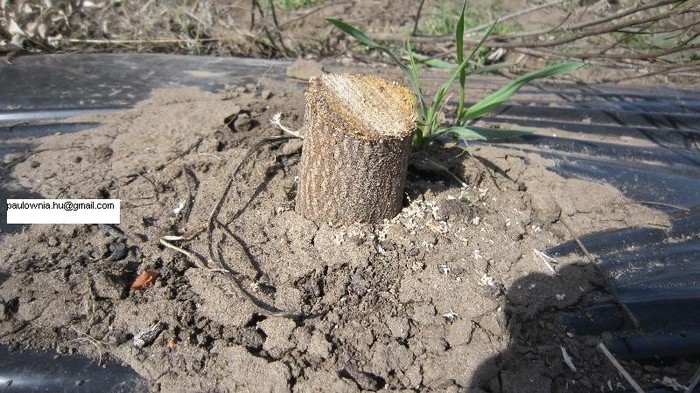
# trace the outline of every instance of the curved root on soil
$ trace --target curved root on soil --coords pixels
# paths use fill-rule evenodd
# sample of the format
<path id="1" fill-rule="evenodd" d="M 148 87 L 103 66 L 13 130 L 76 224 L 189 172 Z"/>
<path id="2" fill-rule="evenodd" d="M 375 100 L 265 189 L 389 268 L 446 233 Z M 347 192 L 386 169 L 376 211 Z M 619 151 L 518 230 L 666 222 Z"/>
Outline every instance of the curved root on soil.
<path id="1" fill-rule="evenodd" d="M 216 258 L 214 249 L 213 234 L 214 229 L 217 224 L 223 228 L 226 227 L 217 218 L 229 192 L 232 187 L 241 168 L 252 156 L 255 152 L 265 145 L 278 143 L 299 137 L 295 135 L 285 135 L 273 137 L 263 138 L 251 147 L 241 160 L 230 177 L 219 200 L 211 212 L 207 224 L 196 231 L 186 236 L 177 236 L 171 235 L 160 237 L 160 243 L 164 246 L 184 255 L 195 263 L 195 267 L 222 273 L 228 277 L 234 283 L 240 294 L 250 301 L 262 315 L 283 317 L 293 319 L 305 319 L 315 317 L 315 315 L 306 315 L 300 312 L 288 311 L 281 310 L 265 302 L 251 294 L 243 285 L 239 273 L 230 268 L 225 262 L 222 257 Z M 172 243 L 178 241 L 188 241 L 193 239 L 206 230 L 209 258 L 208 260 Z"/>

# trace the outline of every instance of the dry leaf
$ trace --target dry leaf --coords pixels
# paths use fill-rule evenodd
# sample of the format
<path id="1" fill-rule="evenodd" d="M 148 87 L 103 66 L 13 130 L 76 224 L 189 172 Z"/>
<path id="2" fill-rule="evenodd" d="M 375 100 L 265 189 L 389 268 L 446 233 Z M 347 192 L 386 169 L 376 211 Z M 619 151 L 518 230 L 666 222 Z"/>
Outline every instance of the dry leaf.
<path id="1" fill-rule="evenodd" d="M 147 269 L 140 274 L 131 285 L 131 289 L 144 289 L 154 284 L 155 280 L 160 276 L 160 272 L 156 269 Z"/>

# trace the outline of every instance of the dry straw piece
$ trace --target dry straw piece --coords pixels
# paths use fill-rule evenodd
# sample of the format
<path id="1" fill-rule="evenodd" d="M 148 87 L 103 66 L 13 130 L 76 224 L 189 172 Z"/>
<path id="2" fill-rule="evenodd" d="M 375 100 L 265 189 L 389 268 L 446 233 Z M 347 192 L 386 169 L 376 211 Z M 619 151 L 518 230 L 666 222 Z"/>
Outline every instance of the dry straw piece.
<path id="1" fill-rule="evenodd" d="M 335 223 L 376 222 L 395 216 L 401 210 L 408 158 L 410 154 L 411 138 L 416 126 L 415 99 L 411 91 L 395 83 L 375 76 L 342 74 L 328 74 L 310 80 L 305 93 L 307 101 L 305 117 L 305 132 L 296 209 L 301 214 L 314 221 Z"/>

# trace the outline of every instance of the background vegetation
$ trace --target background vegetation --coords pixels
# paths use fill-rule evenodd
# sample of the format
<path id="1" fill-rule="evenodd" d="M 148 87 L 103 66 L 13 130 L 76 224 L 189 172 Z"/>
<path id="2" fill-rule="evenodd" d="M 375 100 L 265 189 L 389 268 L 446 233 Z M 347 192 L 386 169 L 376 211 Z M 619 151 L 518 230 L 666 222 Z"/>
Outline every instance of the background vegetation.
<path id="1" fill-rule="evenodd" d="M 369 51 L 326 23 L 326 18 L 339 17 L 366 32 L 378 41 L 401 51 L 409 39 L 419 52 L 436 58 L 455 62 L 454 27 L 460 14 L 461 2 L 443 0 L 358 2 L 335 0 L 153 0 L 142 2 L 114 0 L 0 0 L 0 52 L 13 56 L 25 52 L 151 52 L 225 56 L 249 56 L 269 58 L 326 57 L 386 60 L 381 53 Z M 538 69 L 556 60 L 585 61 L 608 71 L 596 73 L 601 81 L 619 81 L 642 78 L 659 83 L 697 83 L 700 67 L 700 3 L 696 0 L 652 0 L 643 2 L 635 0 L 504 0 L 498 1 L 470 0 L 465 17 L 465 44 L 474 46 L 497 18 L 501 20 L 478 57 L 484 63 L 508 62 L 518 65 L 521 71 Z"/>

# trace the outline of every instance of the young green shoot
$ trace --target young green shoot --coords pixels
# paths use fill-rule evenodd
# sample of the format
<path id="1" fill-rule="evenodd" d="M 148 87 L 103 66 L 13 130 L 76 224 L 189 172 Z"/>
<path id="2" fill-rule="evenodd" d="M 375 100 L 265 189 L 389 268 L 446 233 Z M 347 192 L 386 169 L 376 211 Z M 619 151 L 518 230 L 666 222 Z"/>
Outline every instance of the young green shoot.
<path id="1" fill-rule="evenodd" d="M 554 65 L 521 76 L 467 108 L 466 103 L 466 82 L 469 75 L 493 71 L 506 65 L 491 65 L 472 69 L 473 58 L 484 45 L 486 40 L 494 30 L 498 21 L 491 26 L 471 52 L 465 58 L 464 40 L 466 3 L 465 1 L 455 31 L 455 39 L 457 64 L 429 58 L 413 52 L 410 42 L 406 45 L 408 56 L 408 64 L 404 63 L 391 49 L 376 42 L 359 29 L 338 19 L 330 18 L 329 22 L 367 47 L 381 51 L 399 67 L 413 88 L 419 106 L 418 129 L 414 135 L 413 142 L 415 148 L 424 148 L 434 139 L 441 136 L 447 136 L 464 141 L 509 137 L 530 133 L 523 130 L 479 130 L 468 127 L 474 120 L 496 109 L 509 100 L 521 87 L 534 80 L 572 72 L 584 66 L 582 62 L 567 62 Z M 438 88 L 430 104 L 426 99 L 420 79 L 418 66 L 419 62 L 444 68 L 451 69 L 450 77 Z M 442 124 L 440 120 L 447 102 L 449 92 L 456 81 L 458 81 L 458 101 L 453 124 Z"/>

